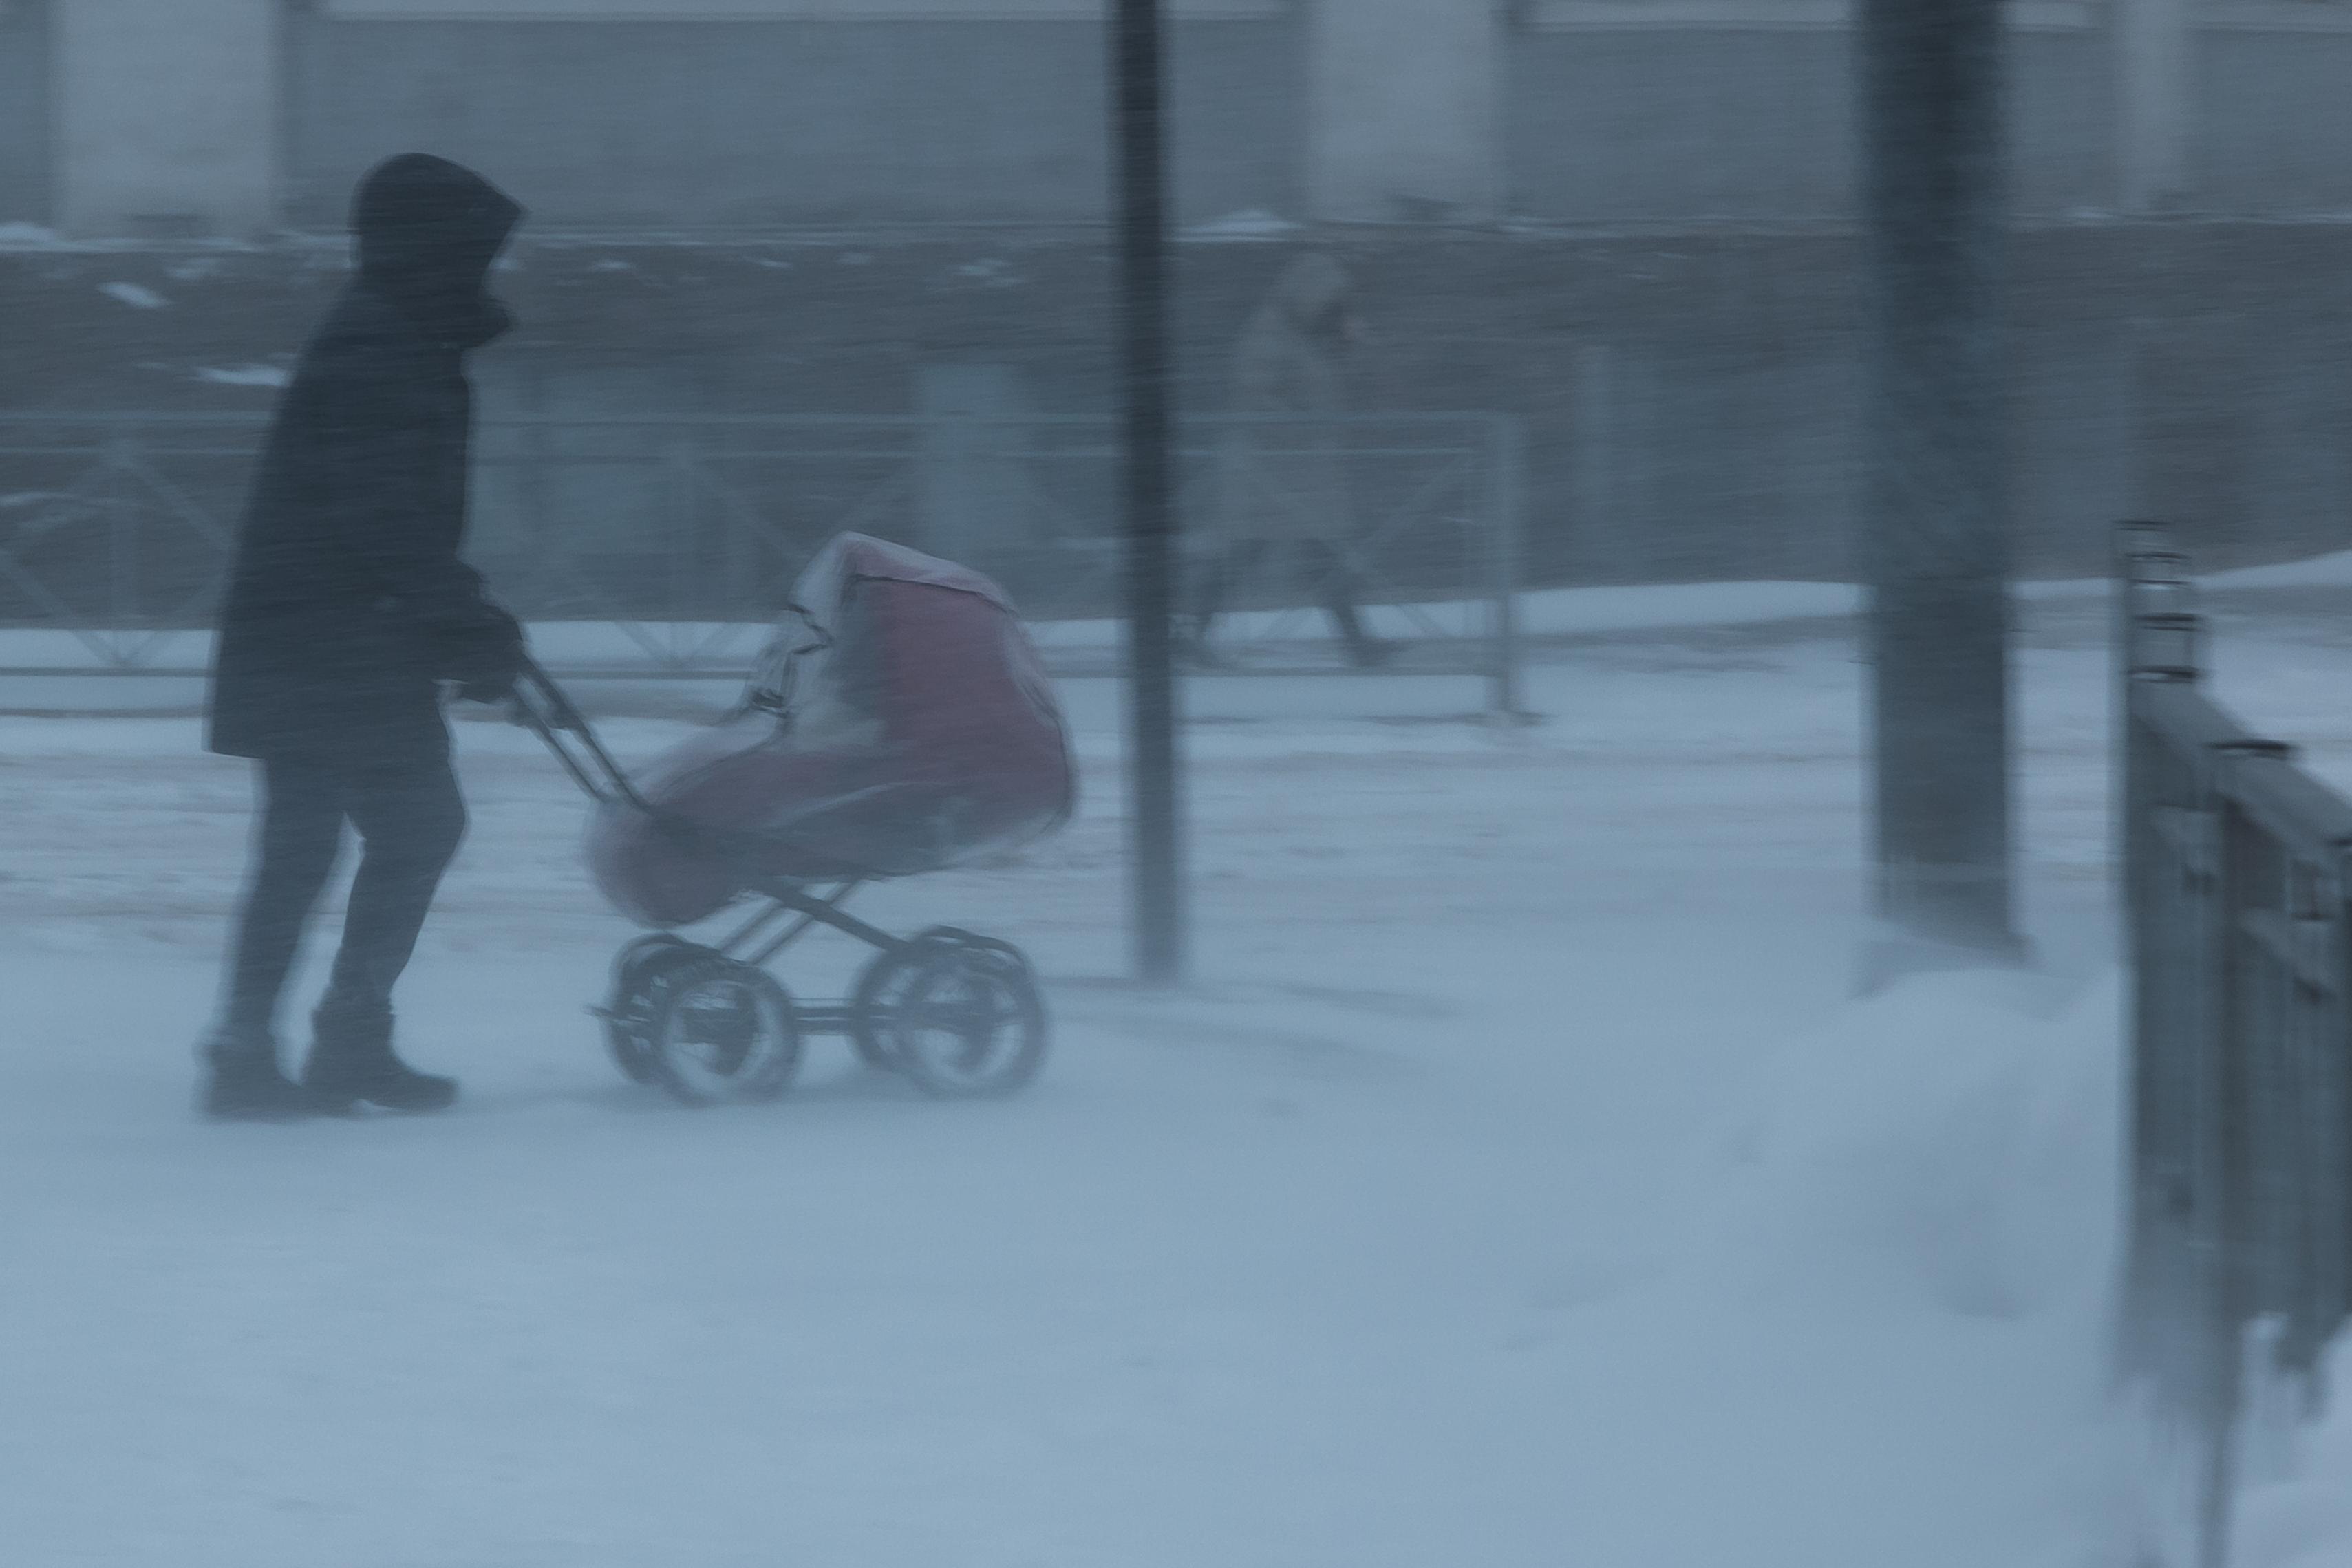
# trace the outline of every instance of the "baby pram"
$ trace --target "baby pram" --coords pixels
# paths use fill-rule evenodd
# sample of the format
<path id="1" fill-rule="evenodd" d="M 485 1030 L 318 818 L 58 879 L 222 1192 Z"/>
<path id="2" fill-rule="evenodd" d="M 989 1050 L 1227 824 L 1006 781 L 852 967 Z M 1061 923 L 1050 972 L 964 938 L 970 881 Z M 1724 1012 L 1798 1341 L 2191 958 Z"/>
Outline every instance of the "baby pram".
<path id="1" fill-rule="evenodd" d="M 1010 1093 L 1034 1078 L 1046 1048 L 1047 1020 L 1029 962 L 1012 944 L 943 925 L 899 939 L 847 914 L 841 905 L 861 883 L 943 869 L 1028 843 L 1063 824 L 1075 803 L 1067 742 L 1050 685 L 1008 599 L 981 574 L 879 539 L 846 533 L 831 541 L 794 586 L 792 603 L 735 712 L 633 779 L 557 685 L 533 665 L 517 686 L 517 719 L 536 731 L 597 804 L 586 847 L 596 882 L 617 909 L 655 931 L 621 949 L 602 1015 L 611 1051 L 623 1071 L 689 1103 L 772 1098 L 788 1088 L 808 1034 L 845 1034 L 864 1060 L 944 1097 Z M 763 967 L 819 924 L 873 946 L 846 1000 L 802 1004 Z M 713 946 L 690 941 L 674 932 L 750 898 L 761 906 Z"/>

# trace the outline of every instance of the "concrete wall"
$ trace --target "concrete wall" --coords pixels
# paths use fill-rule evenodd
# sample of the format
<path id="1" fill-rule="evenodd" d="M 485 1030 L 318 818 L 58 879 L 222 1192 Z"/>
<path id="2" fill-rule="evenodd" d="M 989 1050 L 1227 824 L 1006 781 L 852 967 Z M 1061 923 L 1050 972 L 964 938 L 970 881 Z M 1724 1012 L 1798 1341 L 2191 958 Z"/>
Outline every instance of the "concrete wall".
<path id="1" fill-rule="evenodd" d="M 522 190 L 543 223 L 604 228 L 1095 220 L 1105 205 L 1103 36 L 1095 0 L 0 0 L 0 221 L 53 221 L 74 235 L 249 235 L 280 224 L 333 225 L 352 180 L 388 152 L 420 146 L 480 163 Z M 1177 208 L 1187 222 L 1252 207 L 1323 222 L 1836 220 L 1852 210 L 1852 36 L 1843 0 L 1181 0 L 1170 9 Z M 2352 17 L 2294 0 L 2014 0 L 2013 183 L 2021 213 L 2176 210 L 2266 214 L 2352 212 Z"/>
<path id="2" fill-rule="evenodd" d="M 1512 213 L 1567 222 L 1816 215 L 1851 209 L 1853 175 L 1850 36 L 1843 30 L 1612 29 L 1595 27 L 1525 33 L 1514 39 L 1509 57 L 1507 121 Z"/>
<path id="3" fill-rule="evenodd" d="M 1843 27 L 1619 26 L 1596 24 L 1529 30 L 1512 39 L 1506 81 L 1510 211 L 1518 215 L 1567 222 L 1820 218 L 1850 216 L 1854 202 L 1853 34 Z M 2020 30 L 2011 37 L 2012 187 L 2019 211 L 2039 214 L 2115 207 L 2114 70 L 2103 34 L 2087 28 Z"/>
<path id="4" fill-rule="evenodd" d="M 399 150 L 434 151 L 482 168 L 524 200 L 541 223 L 596 227 L 1081 221 L 1102 218 L 1108 203 L 1103 28 L 1091 22 L 463 22 L 341 20 L 308 18 L 295 37 L 289 214 L 299 226 L 337 224 L 352 181 L 370 164 Z M 1172 27 L 1175 195 L 1179 215 L 1200 218 L 1248 207 L 1294 211 L 1300 121 L 1297 27 L 1278 19 L 1181 21 Z"/>
<path id="5" fill-rule="evenodd" d="M 54 203 L 60 225 L 77 235 L 155 237 L 192 235 L 254 235 L 274 226 L 277 181 L 278 0 L 49 0 L 50 104 L 58 178 Z"/>
<path id="6" fill-rule="evenodd" d="M 2205 30 L 2193 57 L 2189 204 L 2198 209 L 2232 213 L 2352 212 L 2352 31 Z"/>
<path id="7" fill-rule="evenodd" d="M 1322 0 L 1309 9 L 1306 91 L 1309 107 L 1306 217 L 1337 221 L 1488 220 L 1499 214 L 1501 184 L 1499 93 L 1502 50 L 1499 6 L 1478 0 Z"/>

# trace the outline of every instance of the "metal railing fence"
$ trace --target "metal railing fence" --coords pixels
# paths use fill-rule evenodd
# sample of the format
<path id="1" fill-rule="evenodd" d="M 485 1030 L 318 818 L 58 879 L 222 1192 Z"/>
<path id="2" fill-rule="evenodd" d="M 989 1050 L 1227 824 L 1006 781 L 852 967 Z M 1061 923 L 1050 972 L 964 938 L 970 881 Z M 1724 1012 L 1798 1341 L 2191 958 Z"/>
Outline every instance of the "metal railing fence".
<path id="1" fill-rule="evenodd" d="M 2268 1442 L 2316 1407 L 2322 1353 L 2352 1310 L 2352 804 L 2297 766 L 2292 747 L 2249 732 L 2201 687 L 2200 626 L 2186 560 L 2158 525 L 2128 524 L 2120 531 L 2116 578 L 2122 862 L 2130 967 L 2127 1264 L 2118 1344 L 2121 1375 L 2148 1400 L 2161 1441 L 2163 1521 L 2153 1548 L 2170 1568 L 2224 1568 L 2232 1495 Z"/>
<path id="2" fill-rule="evenodd" d="M 724 674 L 741 667 L 744 626 L 772 621 L 800 567 L 837 531 L 872 531 L 971 562 L 1005 581 L 1063 664 L 1111 666 L 1116 642 L 1099 623 L 1118 614 L 1117 451 L 1109 421 L 1087 417 L 694 416 L 593 419 L 488 419 L 478 430 L 471 556 L 526 620 L 599 622 L 616 629 L 644 674 Z M 1320 569 L 1262 571 L 1230 587 L 1227 646 L 1238 669 L 1337 669 L 1311 632 L 1326 582 L 1342 571 L 1378 620 L 1414 646 L 1403 667 L 1482 674 L 1496 711 L 1516 711 L 1523 436 L 1510 416 L 1475 413 L 1191 419 L 1180 433 L 1180 503 L 1193 547 L 1188 572 L 1217 548 L 1220 498 L 1231 488 L 1237 442 L 1267 471 L 1328 461 L 1344 476 L 1343 516 Z M 0 414 L 0 627 L 69 632 L 81 653 L 56 673 L 158 673 L 210 619 L 265 422 L 259 415 Z"/>

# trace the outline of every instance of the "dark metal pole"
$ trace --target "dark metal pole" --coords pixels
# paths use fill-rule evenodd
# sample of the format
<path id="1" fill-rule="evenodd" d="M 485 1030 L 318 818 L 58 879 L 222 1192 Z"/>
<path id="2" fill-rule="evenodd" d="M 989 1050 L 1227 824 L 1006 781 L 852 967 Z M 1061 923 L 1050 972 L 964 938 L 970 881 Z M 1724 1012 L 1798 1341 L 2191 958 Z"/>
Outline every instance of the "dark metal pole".
<path id="1" fill-rule="evenodd" d="M 2013 962 L 2025 952 L 2013 928 L 2009 676 L 2009 530 L 2001 315 L 2005 210 L 2001 0 L 1864 0 L 1862 27 L 1865 245 L 1870 294 L 1864 557 L 1871 595 L 1876 912 L 1888 929 L 1877 967 L 1909 967 L 1902 949 L 1944 949 Z"/>
<path id="2" fill-rule="evenodd" d="M 1161 32 L 1157 0 L 1117 0 L 1112 43 L 1123 395 L 1123 467 L 1126 531 L 1132 918 L 1135 961 L 1139 978 L 1162 985 L 1181 978 L 1187 964 L 1171 623 L 1175 557 L 1171 492 L 1171 407 L 1167 320 L 1165 184 L 1161 99 Z"/>

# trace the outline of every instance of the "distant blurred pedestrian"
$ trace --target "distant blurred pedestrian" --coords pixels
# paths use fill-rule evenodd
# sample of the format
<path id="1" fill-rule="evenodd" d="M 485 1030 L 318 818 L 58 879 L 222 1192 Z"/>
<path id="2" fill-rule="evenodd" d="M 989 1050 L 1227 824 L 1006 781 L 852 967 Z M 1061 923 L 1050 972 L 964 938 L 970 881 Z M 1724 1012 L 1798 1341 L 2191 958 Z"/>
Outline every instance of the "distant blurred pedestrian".
<path id="1" fill-rule="evenodd" d="M 1235 346 L 1227 407 L 1236 416 L 1290 416 L 1235 425 L 1220 444 L 1212 552 L 1195 585 L 1185 643 L 1196 663 L 1218 662 L 1208 640 L 1215 619 L 1244 583 L 1271 568 L 1289 591 L 1309 598 L 1326 610 L 1352 662 L 1363 667 L 1382 663 L 1393 650 L 1366 634 L 1357 608 L 1353 513 L 1349 502 L 1343 433 L 1336 419 L 1346 412 L 1344 357 L 1359 331 L 1351 279 L 1342 266 L 1328 256 L 1310 253 L 1293 261 L 1249 319 Z"/>
<path id="2" fill-rule="evenodd" d="M 384 162 L 362 182 L 353 207 L 359 272 L 306 350 L 276 413 L 236 553 L 213 671 L 208 743 L 212 751 L 257 759 L 262 804 L 250 882 L 236 935 L 223 1014 L 205 1043 L 204 1113 L 216 1117 L 279 1119 L 370 1103 L 397 1110 L 437 1110 L 456 1098 L 454 1081 L 413 1071 L 393 1053 L 391 989 L 408 960 L 438 883 L 465 831 L 465 810 L 450 759 L 442 682 L 474 700 L 495 701 L 510 688 L 523 658 L 520 629 L 458 557 L 466 523 L 471 406 L 463 357 L 505 331 L 510 318 L 487 290 L 488 274 L 522 210 L 473 172 L 438 158 L 409 153 Z M 314 1015 L 314 1040 L 299 1086 L 280 1071 L 273 1030 L 278 1002 L 305 925 L 330 875 L 347 820 L 365 844 L 329 988 Z"/>

